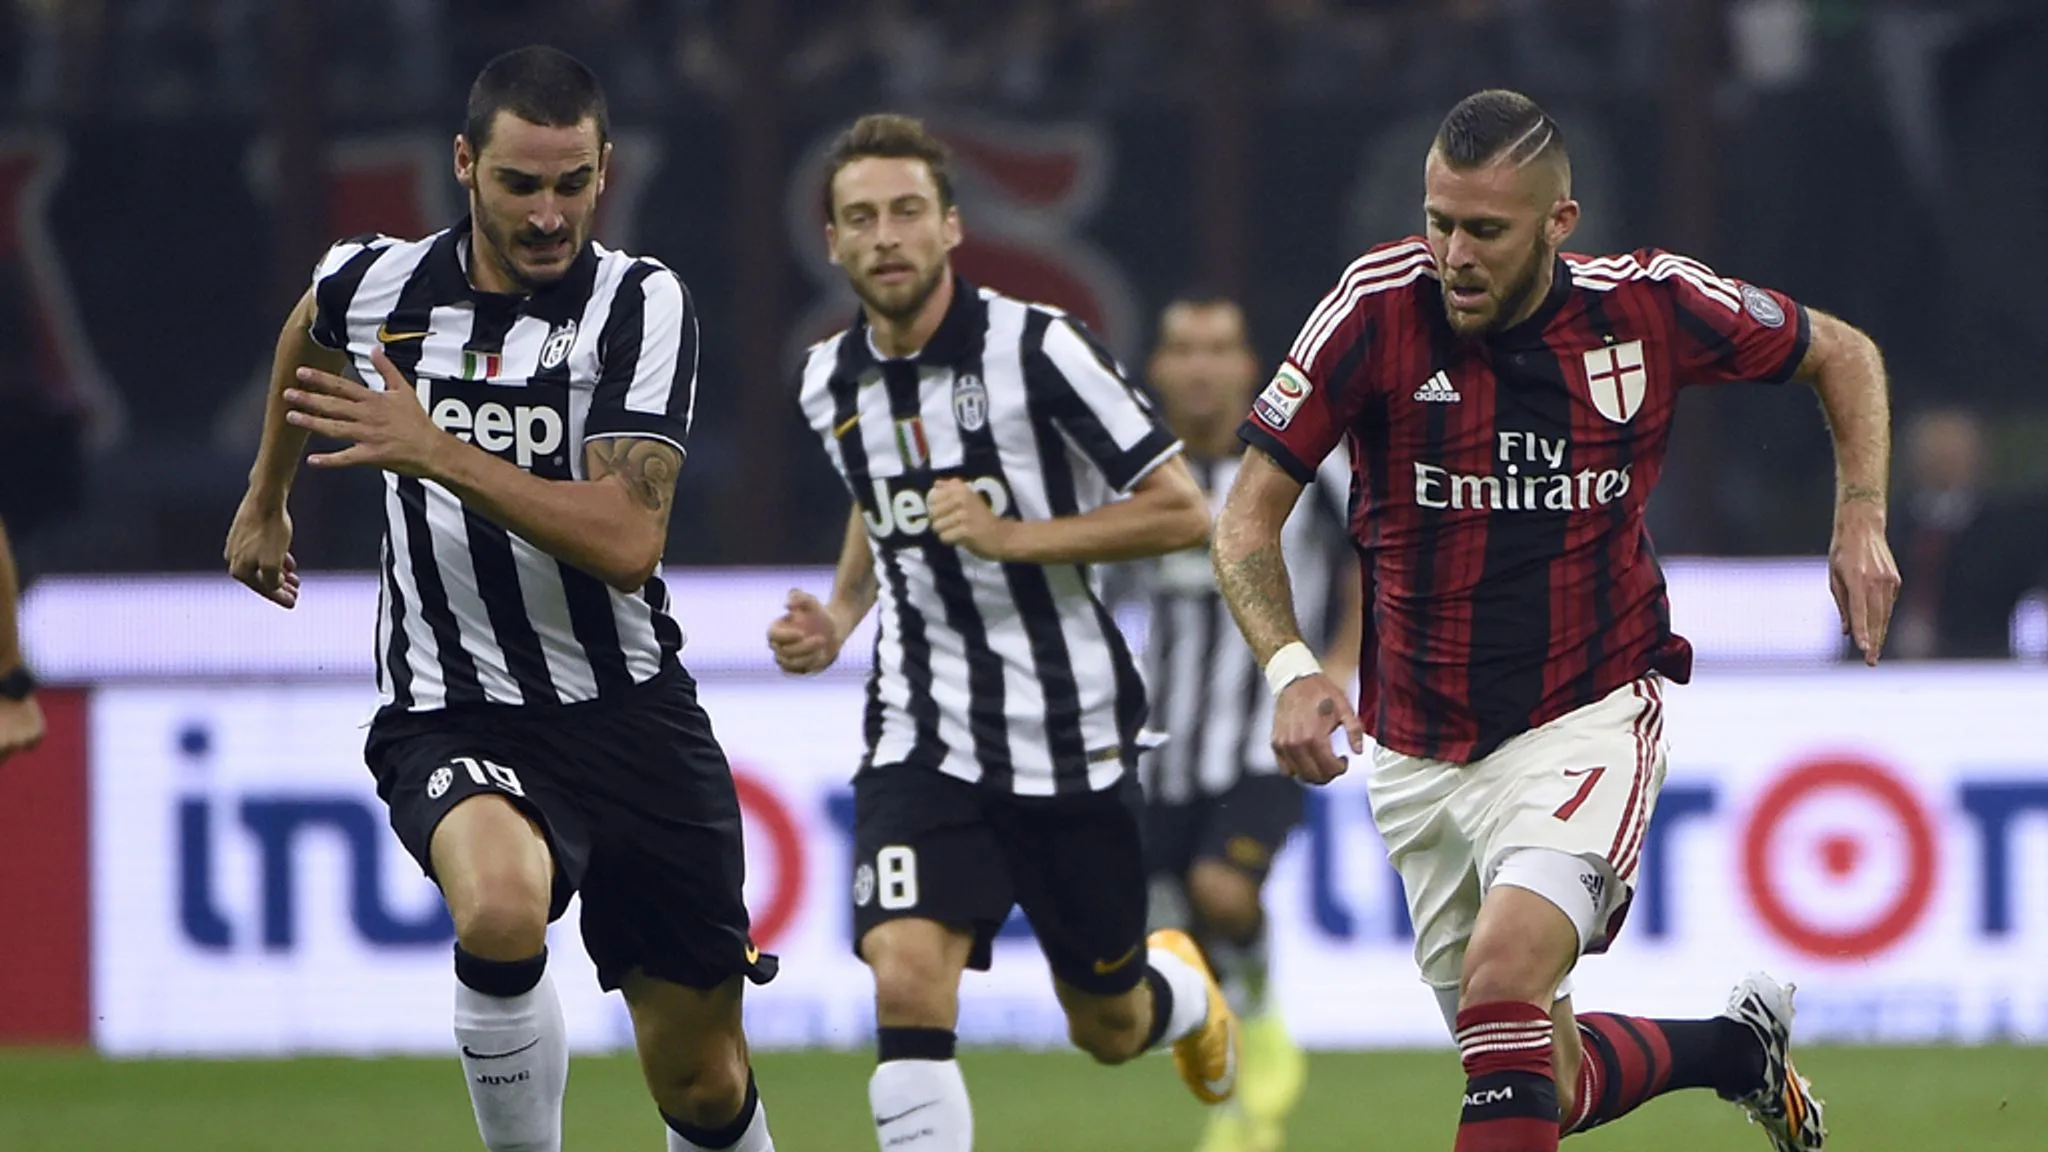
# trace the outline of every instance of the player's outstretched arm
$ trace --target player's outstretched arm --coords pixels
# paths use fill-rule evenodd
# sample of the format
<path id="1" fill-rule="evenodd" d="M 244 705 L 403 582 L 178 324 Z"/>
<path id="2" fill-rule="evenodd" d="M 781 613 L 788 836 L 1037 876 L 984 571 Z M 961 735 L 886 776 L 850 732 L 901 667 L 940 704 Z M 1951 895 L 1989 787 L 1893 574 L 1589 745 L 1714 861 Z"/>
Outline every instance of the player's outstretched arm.
<path id="1" fill-rule="evenodd" d="M 1811 344 L 1794 377 L 1812 383 L 1825 410 L 1836 457 L 1836 505 L 1829 555 L 1831 588 L 1844 626 L 1869 666 L 1877 663 L 1901 582 L 1886 536 L 1890 427 L 1888 388 L 1880 350 L 1866 334 L 1838 318 L 1810 308 Z"/>
<path id="2" fill-rule="evenodd" d="M 298 368 L 308 366 L 337 374 L 347 370 L 346 355 L 319 345 L 310 334 L 316 306 L 313 290 L 309 289 L 295 305 L 276 342 L 261 439 L 246 492 L 235 514 L 224 549 L 224 560 L 233 578 L 288 609 L 296 603 L 300 582 L 289 549 L 292 532 L 286 501 L 307 441 L 307 432 L 288 423 L 284 392 L 294 384 Z"/>
<path id="3" fill-rule="evenodd" d="M 802 676 L 822 671 L 834 662 L 846 639 L 874 604 L 878 592 L 873 565 L 873 558 L 861 512 L 857 505 L 850 513 L 830 602 L 822 603 L 809 593 L 796 588 L 790 591 L 784 615 L 771 624 L 768 637 L 777 665 L 785 672 Z"/>
<path id="4" fill-rule="evenodd" d="M 1109 502 L 1085 513 L 1042 520 L 1010 520 L 997 517 L 986 500 L 963 481 L 949 478 L 933 484 L 928 501 L 933 529 L 942 542 L 959 546 L 985 559 L 1026 564 L 1087 564 L 1137 560 L 1199 546 L 1208 536 L 1211 521 L 1207 502 L 1184 461 L 1176 457 L 1164 461 L 1136 482 L 1127 498 Z"/>
<path id="5" fill-rule="evenodd" d="M 1343 773 L 1348 765 L 1329 748 L 1330 735 L 1340 726 L 1346 729 L 1353 752 L 1363 752 L 1363 729 L 1342 688 L 1331 679 L 1302 639 L 1282 547 L 1282 530 L 1304 487 L 1262 450 L 1249 448 L 1216 526 L 1212 555 L 1219 587 L 1277 698 L 1272 744 L 1284 772 L 1309 783 L 1323 784 Z"/>
<path id="6" fill-rule="evenodd" d="M 19 581 L 4 523 L 0 523 L 0 678 L 12 673 L 23 666 L 17 624 L 17 606 L 19 595 Z M 44 718 L 33 692 L 18 701 L 0 695 L 0 763 L 15 753 L 32 748 L 41 740 L 45 730 Z"/>

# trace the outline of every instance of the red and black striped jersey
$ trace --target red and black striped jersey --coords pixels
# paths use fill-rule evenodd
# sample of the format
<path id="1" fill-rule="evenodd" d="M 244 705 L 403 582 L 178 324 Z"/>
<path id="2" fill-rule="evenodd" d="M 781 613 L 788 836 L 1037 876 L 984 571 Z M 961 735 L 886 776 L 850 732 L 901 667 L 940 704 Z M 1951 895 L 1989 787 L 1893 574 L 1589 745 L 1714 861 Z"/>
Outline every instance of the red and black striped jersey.
<path id="1" fill-rule="evenodd" d="M 1481 758 L 1517 734 L 1555 719 L 1653 670 L 1683 683 L 1691 674 L 1691 647 L 1670 629 L 1666 587 L 1645 526 L 1646 501 L 1658 477 L 1680 387 L 1728 381 L 1784 382 L 1794 375 L 1811 340 L 1807 312 L 1785 295 L 1721 276 L 1687 257 L 1656 250 L 1596 258 L 1559 256 L 1550 292 L 1528 320 L 1482 339 L 1460 339 L 1448 324 L 1431 249 L 1418 237 L 1376 248 L 1352 264 L 1307 320 L 1277 375 L 1257 399 L 1240 435 L 1305 484 L 1339 440 L 1349 440 L 1353 465 L 1352 535 L 1361 553 L 1367 618 L 1360 663 L 1360 717 L 1381 745 L 1409 754 L 1464 763 Z"/>

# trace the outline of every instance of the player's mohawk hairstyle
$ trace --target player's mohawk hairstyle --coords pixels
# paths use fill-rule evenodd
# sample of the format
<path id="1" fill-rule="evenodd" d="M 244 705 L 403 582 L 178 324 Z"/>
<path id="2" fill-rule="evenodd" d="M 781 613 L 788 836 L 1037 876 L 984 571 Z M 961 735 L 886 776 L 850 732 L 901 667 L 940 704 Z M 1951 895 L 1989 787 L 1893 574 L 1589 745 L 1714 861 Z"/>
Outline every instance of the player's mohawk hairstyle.
<path id="1" fill-rule="evenodd" d="M 838 171 L 858 159 L 873 157 L 922 160 L 931 171 L 943 210 L 954 206 L 950 149 L 918 118 L 899 114 L 875 113 L 862 116 L 835 140 L 827 153 L 822 192 L 822 208 L 825 220 L 829 223 L 835 219 L 834 184 Z"/>
<path id="2" fill-rule="evenodd" d="M 1502 160 L 1519 168 L 1546 156 L 1564 157 L 1564 140 L 1560 127 L 1532 99 L 1513 91 L 1495 89 L 1478 92 L 1459 102 L 1447 115 L 1436 136 L 1435 149 L 1447 164 L 1456 169 L 1471 169 Z"/>

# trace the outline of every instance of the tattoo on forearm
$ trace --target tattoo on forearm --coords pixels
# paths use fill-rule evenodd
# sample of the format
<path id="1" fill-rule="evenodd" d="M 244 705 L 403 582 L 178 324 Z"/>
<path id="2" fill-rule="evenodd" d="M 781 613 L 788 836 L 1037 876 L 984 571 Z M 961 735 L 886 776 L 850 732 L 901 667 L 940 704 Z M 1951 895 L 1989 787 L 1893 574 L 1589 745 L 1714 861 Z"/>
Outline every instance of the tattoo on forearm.
<path id="1" fill-rule="evenodd" d="M 593 441 L 589 448 L 591 467 L 588 472 L 593 480 L 609 476 L 617 478 L 639 506 L 652 513 L 665 514 L 672 499 L 681 460 L 680 454 L 673 446 L 657 440 L 621 437 Z"/>
<path id="2" fill-rule="evenodd" d="M 1882 505 L 1885 501 L 1884 493 L 1874 486 L 1850 484 L 1841 489 L 1838 499 L 1838 503 L 1866 502 Z"/>
<path id="3" fill-rule="evenodd" d="M 1221 561 L 1216 565 L 1221 588 L 1246 639 L 1256 652 L 1269 655 L 1299 631 L 1292 605 L 1291 592 L 1282 552 L 1278 543 L 1263 546 L 1235 559 Z"/>

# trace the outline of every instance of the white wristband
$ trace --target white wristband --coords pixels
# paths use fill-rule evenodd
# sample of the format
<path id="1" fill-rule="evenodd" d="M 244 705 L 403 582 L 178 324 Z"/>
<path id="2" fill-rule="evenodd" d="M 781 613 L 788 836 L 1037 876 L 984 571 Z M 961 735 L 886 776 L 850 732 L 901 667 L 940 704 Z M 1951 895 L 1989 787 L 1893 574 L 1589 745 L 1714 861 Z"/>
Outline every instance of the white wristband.
<path id="1" fill-rule="evenodd" d="M 1264 673 L 1272 694 L 1277 698 L 1285 687 L 1299 679 L 1324 673 L 1320 662 L 1304 642 L 1295 641 L 1280 648 L 1265 665 Z"/>

